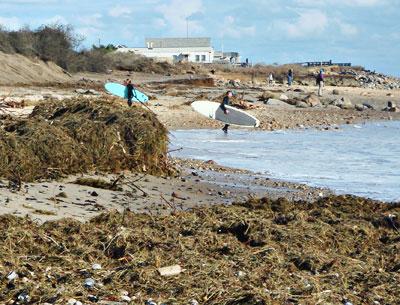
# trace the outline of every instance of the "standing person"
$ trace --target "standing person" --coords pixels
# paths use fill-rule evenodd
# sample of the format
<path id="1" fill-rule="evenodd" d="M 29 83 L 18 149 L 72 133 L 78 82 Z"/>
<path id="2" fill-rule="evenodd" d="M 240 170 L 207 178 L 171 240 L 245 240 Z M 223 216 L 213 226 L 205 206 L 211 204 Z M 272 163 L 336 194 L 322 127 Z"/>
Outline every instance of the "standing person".
<path id="1" fill-rule="evenodd" d="M 220 104 L 220 108 L 221 108 L 227 116 L 229 113 L 228 109 L 224 106 L 226 106 L 230 104 L 230 99 L 233 95 L 231 91 L 228 91 L 224 97 L 222 103 Z M 227 133 L 228 132 L 229 124 L 225 124 L 225 126 L 221 129 L 225 132 L 223 133 Z"/>
<path id="2" fill-rule="evenodd" d="M 293 82 L 294 74 L 292 69 L 289 69 L 287 76 L 288 84 L 290 86 L 291 86 Z"/>
<path id="3" fill-rule="evenodd" d="M 271 86 L 273 85 L 273 81 L 274 77 L 273 79 L 273 74 L 272 71 L 269 75 L 268 79 L 270 87 Z"/>
<path id="4" fill-rule="evenodd" d="M 128 106 L 131 107 L 132 105 L 132 100 L 134 96 L 134 88 L 132 84 L 131 80 L 127 80 L 127 92 Z"/>
<path id="5" fill-rule="evenodd" d="M 318 96 L 320 96 L 321 97 L 323 93 L 324 81 L 324 71 L 325 70 L 321 69 L 318 74 L 316 78 L 316 82 L 318 87 Z"/>

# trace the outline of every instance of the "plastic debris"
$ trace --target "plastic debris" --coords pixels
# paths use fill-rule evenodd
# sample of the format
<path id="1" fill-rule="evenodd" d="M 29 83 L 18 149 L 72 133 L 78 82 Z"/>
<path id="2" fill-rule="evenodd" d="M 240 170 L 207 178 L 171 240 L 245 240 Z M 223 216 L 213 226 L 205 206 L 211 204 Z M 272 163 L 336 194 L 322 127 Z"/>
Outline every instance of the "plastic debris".
<path id="1" fill-rule="evenodd" d="M 147 300 L 145 303 L 145 305 L 159 305 L 157 303 L 150 299 L 151 300 Z"/>
<path id="2" fill-rule="evenodd" d="M 88 300 L 91 302 L 97 303 L 99 300 L 99 298 L 97 296 L 93 295 L 88 295 Z"/>
<path id="3" fill-rule="evenodd" d="M 18 293 L 17 299 L 19 303 L 28 303 L 30 301 L 30 297 L 28 293 L 25 291 L 24 291 L 19 294 Z"/>
<path id="4" fill-rule="evenodd" d="M 189 301 L 189 305 L 199 305 L 199 302 L 197 300 L 193 299 Z"/>
<path id="5" fill-rule="evenodd" d="M 171 266 L 160 268 L 158 269 L 158 273 L 159 272 L 161 276 L 167 276 L 165 277 L 178 275 L 182 272 L 182 268 L 178 265 L 173 265 L 175 266 Z"/>
<path id="6" fill-rule="evenodd" d="M 18 274 L 14 271 L 11 271 L 7 276 L 8 281 L 10 281 L 10 282 L 17 278 L 18 278 Z"/>
<path id="7" fill-rule="evenodd" d="M 101 270 L 102 268 L 103 267 L 99 264 L 93 264 L 92 267 L 93 270 Z"/>

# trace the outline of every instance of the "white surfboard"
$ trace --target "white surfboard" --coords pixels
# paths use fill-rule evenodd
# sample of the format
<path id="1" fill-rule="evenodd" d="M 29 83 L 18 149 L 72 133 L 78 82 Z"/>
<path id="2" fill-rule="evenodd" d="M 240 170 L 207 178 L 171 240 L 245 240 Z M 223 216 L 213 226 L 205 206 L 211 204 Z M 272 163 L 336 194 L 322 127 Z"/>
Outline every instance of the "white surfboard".
<path id="1" fill-rule="evenodd" d="M 229 106 L 225 106 L 228 111 L 226 115 L 220 106 L 220 103 L 203 100 L 204 101 L 196 101 L 191 104 L 192 108 L 197 112 L 211 119 L 217 120 L 227 124 L 240 126 L 247 127 L 258 127 L 260 123 L 258 119 L 242 110 Z"/>

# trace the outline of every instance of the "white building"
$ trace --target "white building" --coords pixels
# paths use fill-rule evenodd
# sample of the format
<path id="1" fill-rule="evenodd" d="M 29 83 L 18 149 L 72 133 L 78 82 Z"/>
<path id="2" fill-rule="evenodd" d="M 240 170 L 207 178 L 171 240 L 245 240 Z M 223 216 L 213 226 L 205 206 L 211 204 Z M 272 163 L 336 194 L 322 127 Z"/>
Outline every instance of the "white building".
<path id="1" fill-rule="evenodd" d="M 173 62 L 182 62 L 205 63 L 222 62 L 235 64 L 240 62 L 240 57 L 238 53 L 232 52 L 228 53 L 216 52 L 211 45 L 211 38 L 147 38 L 145 42 L 146 47 L 140 48 L 118 48 L 116 52 L 130 52 L 158 60 Z M 231 55 L 229 56 L 223 56 L 225 55 Z"/>

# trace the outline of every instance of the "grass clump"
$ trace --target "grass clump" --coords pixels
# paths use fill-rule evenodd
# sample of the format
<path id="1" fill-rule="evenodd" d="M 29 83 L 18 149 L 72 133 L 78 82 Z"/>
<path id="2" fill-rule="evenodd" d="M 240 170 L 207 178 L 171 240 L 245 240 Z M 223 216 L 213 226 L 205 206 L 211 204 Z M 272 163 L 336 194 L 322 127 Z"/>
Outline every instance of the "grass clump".
<path id="1" fill-rule="evenodd" d="M 116 173 L 125 170 L 144 172 L 158 175 L 170 172 L 167 162 L 167 130 L 156 118 L 154 114 L 138 106 L 129 108 L 120 105 L 118 100 L 104 98 L 103 100 L 73 99 L 62 101 L 50 101 L 36 107 L 28 119 L 12 119 L 4 122 L 0 132 L 0 176 L 17 181 L 31 181 L 46 178 L 56 178 L 64 175 L 87 172 L 93 170 Z"/>

